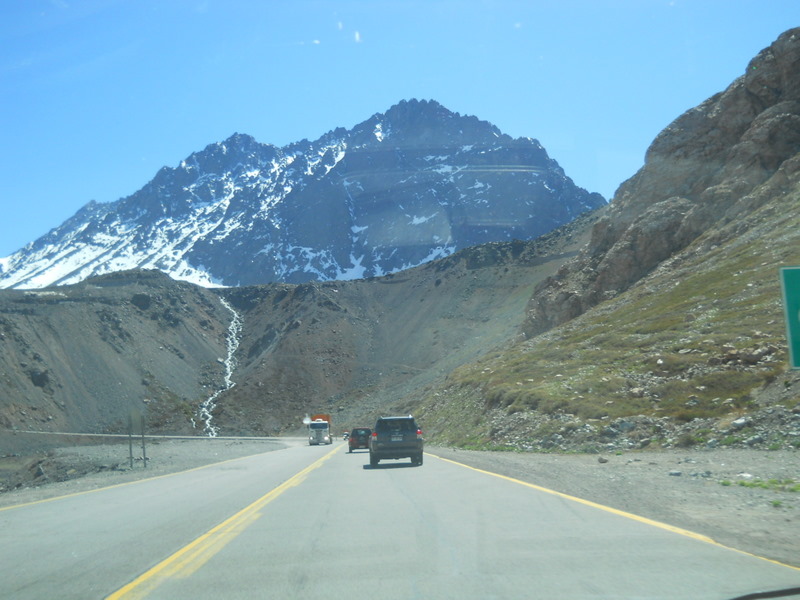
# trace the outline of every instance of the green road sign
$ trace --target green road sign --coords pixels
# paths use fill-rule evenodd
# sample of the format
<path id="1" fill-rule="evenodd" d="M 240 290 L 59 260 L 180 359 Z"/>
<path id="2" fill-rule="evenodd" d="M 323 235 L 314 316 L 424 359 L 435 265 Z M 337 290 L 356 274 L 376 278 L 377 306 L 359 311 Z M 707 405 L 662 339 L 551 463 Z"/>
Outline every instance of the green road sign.
<path id="1" fill-rule="evenodd" d="M 794 369 L 800 369 L 800 267 L 787 267 L 780 270 L 788 340 L 790 365 Z"/>

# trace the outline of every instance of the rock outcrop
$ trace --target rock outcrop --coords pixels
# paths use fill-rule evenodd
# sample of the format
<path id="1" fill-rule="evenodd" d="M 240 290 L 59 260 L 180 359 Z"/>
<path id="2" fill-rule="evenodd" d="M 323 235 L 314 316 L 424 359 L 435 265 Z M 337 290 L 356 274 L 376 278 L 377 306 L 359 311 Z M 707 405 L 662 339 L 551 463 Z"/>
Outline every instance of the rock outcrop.
<path id="1" fill-rule="evenodd" d="M 595 224 L 590 242 L 581 254 L 536 288 L 529 306 L 524 332 L 534 336 L 570 319 L 629 288 L 666 259 L 695 242 L 699 236 L 757 208 L 763 202 L 785 192 L 800 173 L 800 27 L 783 33 L 772 45 L 759 53 L 749 64 L 745 73 L 725 90 L 680 116 L 657 136 L 647 152 L 644 167 L 618 189 L 606 215 Z"/>

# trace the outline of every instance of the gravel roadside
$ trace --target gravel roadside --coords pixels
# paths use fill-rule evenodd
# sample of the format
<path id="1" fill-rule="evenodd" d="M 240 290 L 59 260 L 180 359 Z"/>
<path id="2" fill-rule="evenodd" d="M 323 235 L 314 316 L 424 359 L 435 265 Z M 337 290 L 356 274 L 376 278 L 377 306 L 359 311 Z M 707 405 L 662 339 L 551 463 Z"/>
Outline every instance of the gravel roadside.
<path id="1" fill-rule="evenodd" d="M 101 444 L 62 446 L 50 449 L 46 454 L 18 457 L 16 473 L 7 479 L 0 495 L 0 507 L 36 502 L 65 495 L 79 493 L 202 467 L 212 464 L 261 453 L 280 450 L 293 445 L 304 443 L 306 439 L 292 438 L 271 438 L 241 439 L 217 438 L 177 438 L 173 439 L 148 439 L 145 446 L 146 465 L 140 445 L 133 446 L 133 466 L 131 467 L 128 440 Z"/>
<path id="2" fill-rule="evenodd" d="M 800 451 L 763 451 L 728 449 L 633 451 L 616 455 L 511 453 L 429 448 L 430 453 L 476 468 L 496 473 L 704 535 L 723 545 L 800 568 Z"/>
<path id="3" fill-rule="evenodd" d="M 634 451 L 611 455 L 559 454 L 471 451 L 429 446 L 427 452 L 471 467 L 493 472 L 707 536 L 720 544 L 800 568 L 800 452 L 726 449 Z M 303 438 L 270 438 L 246 440 L 215 438 L 151 440 L 146 447 L 147 469 L 139 448 L 135 448 L 134 467 L 130 468 L 128 443 L 58 447 L 27 465 L 28 479 L 0 495 L 0 508 L 127 483 L 305 443 Z"/>

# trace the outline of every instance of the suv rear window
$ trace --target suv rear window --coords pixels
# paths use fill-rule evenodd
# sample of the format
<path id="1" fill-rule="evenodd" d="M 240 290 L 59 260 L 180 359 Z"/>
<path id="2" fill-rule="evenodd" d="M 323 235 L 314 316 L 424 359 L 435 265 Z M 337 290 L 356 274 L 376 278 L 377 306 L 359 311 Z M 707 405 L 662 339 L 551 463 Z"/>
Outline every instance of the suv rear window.
<path id="1" fill-rule="evenodd" d="M 378 432 L 395 431 L 416 431 L 417 429 L 416 423 L 410 419 L 393 419 L 389 420 L 378 420 L 376 424 L 376 428 Z"/>

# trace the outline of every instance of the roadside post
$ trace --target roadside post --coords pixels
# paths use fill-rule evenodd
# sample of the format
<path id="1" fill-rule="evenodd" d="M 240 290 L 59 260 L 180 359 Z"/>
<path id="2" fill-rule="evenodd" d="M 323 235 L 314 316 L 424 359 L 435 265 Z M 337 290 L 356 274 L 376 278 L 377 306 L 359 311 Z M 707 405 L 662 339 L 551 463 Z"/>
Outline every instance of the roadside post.
<path id="1" fill-rule="evenodd" d="M 800 369 L 800 267 L 785 267 L 780 269 L 780 274 L 784 307 L 785 313 L 790 366 L 793 369 Z"/>
<path id="2" fill-rule="evenodd" d="M 128 425 L 129 450 L 129 468 L 133 469 L 134 458 L 133 455 L 133 446 L 132 442 L 133 436 L 133 418 L 132 414 L 129 414 Z"/>
<path id="3" fill-rule="evenodd" d="M 130 467 L 132 470 L 134 461 L 133 454 L 133 437 L 134 433 L 141 435 L 141 448 L 142 452 L 143 468 L 147 469 L 147 460 L 145 442 L 145 416 L 143 411 L 138 408 L 132 408 L 129 415 L 129 447 Z"/>
<path id="4" fill-rule="evenodd" d="M 143 466 L 146 470 L 147 466 L 147 458 L 145 446 L 145 416 L 143 411 L 140 416 L 141 422 L 141 441 L 143 464 Z"/>

